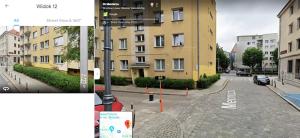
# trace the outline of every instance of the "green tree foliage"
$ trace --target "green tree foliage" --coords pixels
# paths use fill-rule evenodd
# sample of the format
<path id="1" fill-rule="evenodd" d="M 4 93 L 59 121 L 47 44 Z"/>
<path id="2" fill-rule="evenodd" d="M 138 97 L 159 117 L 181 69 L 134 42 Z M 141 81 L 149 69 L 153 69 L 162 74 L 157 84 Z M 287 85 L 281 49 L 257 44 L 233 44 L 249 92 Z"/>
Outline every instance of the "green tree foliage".
<path id="1" fill-rule="evenodd" d="M 80 60 L 80 26 L 63 26 L 65 27 L 61 27 L 59 31 L 63 34 L 66 33 L 68 34 L 68 45 L 65 47 L 63 57 L 62 57 L 64 61 L 69 61 L 73 60 L 78 61 Z M 88 51 L 89 57 L 92 57 L 94 53 L 94 29 L 91 25 L 89 28 L 88 26 Z"/>
<path id="2" fill-rule="evenodd" d="M 273 51 L 272 55 L 273 57 L 273 61 L 277 66 L 278 68 L 278 48 L 277 48 Z"/>
<path id="3" fill-rule="evenodd" d="M 255 66 L 261 66 L 263 58 L 263 54 L 262 50 L 261 50 L 257 48 L 253 47 L 251 48 L 247 48 L 245 52 L 243 53 L 242 62 L 243 60 L 243 65 L 245 65 L 251 67 L 252 71 L 253 70 Z"/>
<path id="4" fill-rule="evenodd" d="M 222 48 L 218 46 L 217 45 L 216 54 L 217 59 L 216 57 L 217 68 L 218 66 L 218 65 L 223 69 L 225 69 L 229 66 L 230 62 L 230 60 L 226 55 Z"/>

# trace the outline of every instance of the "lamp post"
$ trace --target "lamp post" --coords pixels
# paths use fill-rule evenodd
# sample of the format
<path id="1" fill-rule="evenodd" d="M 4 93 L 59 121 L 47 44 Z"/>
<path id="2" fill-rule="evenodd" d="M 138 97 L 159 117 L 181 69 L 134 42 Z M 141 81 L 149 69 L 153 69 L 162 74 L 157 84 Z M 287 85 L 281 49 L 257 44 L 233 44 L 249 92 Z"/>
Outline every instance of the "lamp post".
<path id="1" fill-rule="evenodd" d="M 112 105 L 114 98 L 111 92 L 111 74 L 110 70 L 111 62 L 111 41 L 111 22 L 109 10 L 103 10 L 103 15 L 104 37 L 104 75 L 105 73 L 104 78 L 105 88 L 103 100 L 104 108 L 105 111 L 112 111 Z M 101 2 L 100 4 L 102 4 Z M 109 3 L 109 0 L 108 1 Z"/>

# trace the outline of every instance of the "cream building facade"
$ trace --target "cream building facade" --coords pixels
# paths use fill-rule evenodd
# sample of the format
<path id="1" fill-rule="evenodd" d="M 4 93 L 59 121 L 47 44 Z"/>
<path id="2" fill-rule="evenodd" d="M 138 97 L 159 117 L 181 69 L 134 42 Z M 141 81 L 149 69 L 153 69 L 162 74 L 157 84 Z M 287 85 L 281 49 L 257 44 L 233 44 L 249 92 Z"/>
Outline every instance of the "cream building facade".
<path id="1" fill-rule="evenodd" d="M 113 76 L 120 76 L 130 78 L 133 80 L 138 77 L 148 77 L 163 76 L 174 79 L 189 79 L 198 80 L 202 74 L 212 75 L 216 74 L 216 4 L 214 0 L 163 0 L 161 3 L 161 11 L 157 11 L 158 15 L 158 20 L 161 26 L 130 26 L 112 26 L 112 42 L 112 62 L 111 71 Z M 99 0 L 95 0 L 95 10 L 96 27 L 95 44 L 95 63 L 96 67 L 100 67 L 103 73 L 103 59 L 104 51 L 102 50 L 104 46 L 103 29 L 100 23 L 99 18 L 100 11 L 99 8 Z"/>
<path id="2" fill-rule="evenodd" d="M 12 30 L 3 32 L 0 37 L 0 66 L 7 66 L 5 65 L 11 66 L 15 64 L 20 62 L 20 35 L 18 31 L 13 29 Z"/>
<path id="3" fill-rule="evenodd" d="M 298 86 L 300 86 L 300 1 L 298 0 L 289 0 L 288 2 L 280 12 L 277 17 L 280 19 L 280 26 L 279 57 L 279 68 L 280 70 L 278 74 L 281 81 L 282 80 L 283 80 L 288 83 Z"/>

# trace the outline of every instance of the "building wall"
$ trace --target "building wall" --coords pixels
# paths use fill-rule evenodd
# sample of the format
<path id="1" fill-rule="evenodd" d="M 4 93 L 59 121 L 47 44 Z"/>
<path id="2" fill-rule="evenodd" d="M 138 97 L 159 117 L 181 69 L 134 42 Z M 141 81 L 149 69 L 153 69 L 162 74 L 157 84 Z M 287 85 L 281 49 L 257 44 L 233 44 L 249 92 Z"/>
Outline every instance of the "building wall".
<path id="1" fill-rule="evenodd" d="M 299 26 L 298 28 L 299 23 L 297 20 L 300 16 L 300 4 L 298 0 L 293 0 L 288 2 L 288 3 L 282 11 L 278 16 L 280 19 L 280 39 L 279 43 L 280 47 L 279 49 L 280 61 L 279 59 L 280 65 L 279 78 L 285 80 L 286 82 L 300 86 L 299 75 L 299 68 L 296 63 L 297 59 L 300 59 L 300 53 L 297 40 L 298 39 L 300 38 L 300 33 Z M 292 72 L 288 72 L 288 61 L 293 61 Z M 289 25 L 290 25 L 293 24 L 293 31 L 291 34 L 289 31 Z M 290 14 L 290 7 L 292 6 L 294 7 L 293 14 Z M 289 43 L 293 43 L 292 44 L 291 50 L 289 47 Z"/>
<path id="2" fill-rule="evenodd" d="M 145 77 L 149 76 L 150 77 L 158 76 L 162 75 L 170 78 L 179 79 L 192 79 L 197 80 L 199 75 L 206 73 L 208 76 L 216 73 L 215 53 L 216 47 L 216 15 L 215 2 L 210 0 L 199 0 L 199 33 L 197 30 L 197 0 L 191 0 L 183 1 L 181 0 L 164 0 L 161 5 L 164 15 L 164 21 L 160 27 L 144 27 L 144 31 L 136 32 L 134 27 L 120 28 L 116 26 L 112 27 L 112 37 L 113 41 L 112 60 L 114 60 L 114 70 L 112 70 L 112 75 L 125 77 L 134 78 L 139 76 L 138 69 L 132 69 L 130 66 L 136 63 L 136 56 L 145 56 L 146 60 L 146 63 L 149 67 L 144 68 Z M 101 70 L 103 71 L 103 59 L 104 51 L 101 50 L 104 44 L 102 42 L 104 33 L 102 26 L 96 28 L 96 37 L 97 41 L 95 53 L 97 61 L 100 65 Z M 179 33 L 184 33 L 184 45 L 180 47 L 173 46 L 172 43 L 173 35 Z M 183 8 L 183 21 L 172 21 L 172 8 Z M 184 70 L 173 70 L 173 58 L 184 58 Z M 165 59 L 165 70 L 161 71 L 155 70 L 155 59 Z M 158 35 L 164 35 L 164 48 L 156 48 L 154 39 Z M 120 70 L 120 60 L 128 60 L 129 63 L 129 70 Z M 120 43 L 119 39 L 127 38 L 127 50 L 120 50 L 119 47 Z M 99 25 L 99 1 L 96 0 L 95 15 L 96 25 Z M 141 43 L 135 43 L 135 37 L 138 34 L 145 34 L 145 41 Z M 136 45 L 145 45 L 145 53 L 135 53 Z M 199 51 L 200 74 L 198 74 L 197 60 Z M 211 12 L 213 19 L 210 17 L 209 12 Z M 199 38 L 199 49 L 197 42 Z M 211 28 L 212 34 L 209 32 Z"/>
<path id="3" fill-rule="evenodd" d="M 11 30 L 3 33 L 0 37 L 0 65 L 7 65 L 11 66 L 17 63 L 19 63 L 20 59 L 20 39 L 19 32 L 18 32 L 15 30 Z"/>

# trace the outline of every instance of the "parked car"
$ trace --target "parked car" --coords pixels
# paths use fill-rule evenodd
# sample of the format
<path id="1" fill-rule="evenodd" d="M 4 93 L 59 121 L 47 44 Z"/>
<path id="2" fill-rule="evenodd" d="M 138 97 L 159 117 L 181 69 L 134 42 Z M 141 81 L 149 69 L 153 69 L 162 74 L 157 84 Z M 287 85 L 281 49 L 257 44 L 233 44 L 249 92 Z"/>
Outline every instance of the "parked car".
<path id="1" fill-rule="evenodd" d="M 263 75 L 256 75 L 253 77 L 253 81 L 255 84 L 262 85 L 269 85 L 270 84 L 270 80 L 267 76 Z"/>
<path id="2" fill-rule="evenodd" d="M 250 69 L 238 69 L 236 73 L 237 76 L 252 76 L 251 71 L 250 73 Z"/>
<path id="3" fill-rule="evenodd" d="M 104 92 L 105 89 L 104 86 L 96 85 L 95 88 L 95 97 L 94 95 L 95 101 L 95 108 L 94 115 L 95 113 L 94 120 L 95 134 L 95 138 L 99 138 L 100 137 L 99 133 L 99 129 L 100 121 L 99 122 L 100 117 L 99 115 L 101 111 L 104 111 L 104 106 L 103 102 Z M 112 104 L 112 111 L 118 111 L 118 112 L 122 111 L 126 111 L 123 105 L 118 99 L 118 98 L 114 96 L 114 102 Z M 133 127 L 135 123 L 135 111 L 133 110 L 130 111 L 133 112 Z"/>
<path id="4" fill-rule="evenodd" d="M 230 73 L 230 69 L 226 69 L 225 72 L 226 73 Z"/>

